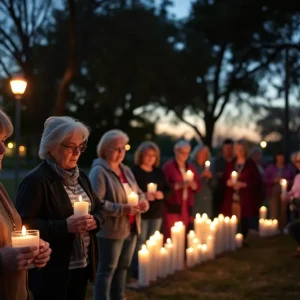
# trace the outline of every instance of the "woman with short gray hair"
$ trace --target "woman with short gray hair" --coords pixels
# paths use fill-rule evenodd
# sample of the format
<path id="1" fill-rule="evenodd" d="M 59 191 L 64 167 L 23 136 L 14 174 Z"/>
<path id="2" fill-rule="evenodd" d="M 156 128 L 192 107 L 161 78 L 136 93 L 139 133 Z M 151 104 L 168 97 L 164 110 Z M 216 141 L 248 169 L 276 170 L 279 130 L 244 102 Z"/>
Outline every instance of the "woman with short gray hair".
<path id="1" fill-rule="evenodd" d="M 182 221 L 187 229 L 192 227 L 193 218 L 194 194 L 200 191 L 201 187 L 201 183 L 199 178 L 198 173 L 193 164 L 189 163 L 188 160 L 190 154 L 191 148 L 190 144 L 186 141 L 182 140 L 175 144 L 174 149 L 175 157 L 164 164 L 163 169 L 167 181 L 172 190 L 169 197 L 166 200 L 164 215 L 164 234 L 166 238 L 170 237 L 170 230 L 175 222 Z"/>
<path id="2" fill-rule="evenodd" d="M 140 214 L 148 210 L 149 205 L 144 195 L 138 186 L 134 176 L 130 169 L 121 162 L 125 159 L 126 145 L 129 140 L 127 135 L 120 130 L 110 130 L 103 135 L 98 145 L 97 150 L 98 158 L 94 160 L 89 176 L 91 181 L 92 186 L 100 199 L 105 199 L 114 204 L 120 204 L 124 205 L 128 204 L 131 195 L 136 201 L 132 205 L 132 210 L 129 216 L 107 217 L 105 226 L 97 233 L 98 246 L 99 252 L 99 264 L 96 281 L 94 300 L 107 300 L 112 299 L 117 300 L 125 299 L 125 287 L 128 267 L 130 266 L 137 239 L 137 235 L 140 234 L 141 222 L 141 218 Z"/>
<path id="3" fill-rule="evenodd" d="M 38 229 L 42 238 L 49 240 L 53 253 L 51 260 L 45 269 L 41 271 L 34 269 L 29 271 L 29 287 L 33 293 L 35 300 L 45 300 L 49 299 L 69 300 L 73 299 L 84 300 L 86 292 L 88 279 L 93 279 L 96 272 L 97 263 L 96 259 L 97 253 L 95 234 L 104 224 L 104 209 L 109 210 L 112 215 L 121 215 L 123 206 L 109 204 L 99 199 L 93 191 L 89 180 L 86 174 L 78 168 L 77 163 L 81 153 L 85 151 L 89 134 L 89 128 L 82 123 L 70 117 L 51 117 L 46 120 L 40 144 L 39 155 L 43 162 L 39 165 L 26 176 L 19 187 L 16 206 L 24 222 L 28 229 Z M 87 210 L 78 215 L 74 210 L 74 204 L 79 201 L 86 202 Z"/>

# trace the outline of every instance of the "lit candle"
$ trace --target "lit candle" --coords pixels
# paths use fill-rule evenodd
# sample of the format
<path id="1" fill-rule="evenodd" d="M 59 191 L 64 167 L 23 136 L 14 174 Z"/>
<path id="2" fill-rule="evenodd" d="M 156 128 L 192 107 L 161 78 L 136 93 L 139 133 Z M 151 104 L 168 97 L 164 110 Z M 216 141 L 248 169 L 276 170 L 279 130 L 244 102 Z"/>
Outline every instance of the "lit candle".
<path id="1" fill-rule="evenodd" d="M 195 249 L 196 249 L 199 243 L 199 242 L 198 238 L 193 238 L 192 242 L 192 246 L 191 247 Z"/>
<path id="2" fill-rule="evenodd" d="M 208 161 L 205 161 L 205 169 L 208 170 L 210 169 L 210 161 L 206 160 Z"/>
<path id="3" fill-rule="evenodd" d="M 231 230 L 230 219 L 229 217 L 225 217 L 224 222 L 224 238 L 223 236 L 224 250 L 226 251 L 230 250 L 230 238 Z"/>
<path id="4" fill-rule="evenodd" d="M 80 217 L 86 215 L 88 215 L 89 207 L 89 202 L 85 201 L 82 200 L 82 196 L 79 196 L 79 200 L 75 202 L 74 203 L 74 214 L 76 217 Z"/>
<path id="5" fill-rule="evenodd" d="M 273 235 L 276 235 L 278 232 L 278 221 L 279 220 L 276 219 L 272 220 L 273 230 Z"/>
<path id="6" fill-rule="evenodd" d="M 168 252 L 168 260 L 167 264 L 168 274 L 173 274 L 174 272 L 174 267 L 176 262 L 175 261 L 174 256 L 174 252 L 173 245 L 170 238 L 168 238 L 166 244 L 165 242 L 164 247 Z"/>
<path id="7" fill-rule="evenodd" d="M 203 244 L 201 248 L 201 262 L 203 262 L 207 260 L 208 258 L 208 249 L 206 244 Z"/>
<path id="8" fill-rule="evenodd" d="M 200 214 L 198 213 L 197 213 L 195 218 L 194 219 L 194 228 L 196 237 L 198 238 L 200 243 L 202 242 L 202 233 L 203 219 L 202 219 Z"/>
<path id="9" fill-rule="evenodd" d="M 40 237 L 39 230 L 26 230 L 25 225 L 24 227 L 23 225 L 22 230 L 14 231 L 11 234 L 12 247 L 14 248 L 27 247 L 33 246 L 37 248 L 36 252 L 35 250 L 36 256 L 39 254 L 39 243 Z M 28 268 L 32 268 L 35 266 L 32 264 L 28 266 L 26 267 Z"/>
<path id="10" fill-rule="evenodd" d="M 230 250 L 232 251 L 236 250 L 236 243 L 235 238 L 237 233 L 238 221 L 236 216 L 234 215 L 233 215 L 230 220 L 230 227 L 231 225 L 230 234 Z"/>
<path id="11" fill-rule="evenodd" d="M 192 230 L 190 230 L 187 236 L 188 249 L 189 248 L 193 246 L 193 240 L 196 236 L 194 231 Z"/>
<path id="12" fill-rule="evenodd" d="M 191 246 L 190 248 L 186 249 L 186 255 L 187 263 L 187 267 L 193 267 L 194 265 L 194 250 Z"/>
<path id="13" fill-rule="evenodd" d="M 139 197 L 136 193 L 132 191 L 133 192 L 130 192 L 127 196 L 127 201 L 129 205 L 136 206 L 138 205 Z"/>
<path id="14" fill-rule="evenodd" d="M 207 241 L 207 245 L 208 259 L 213 259 L 215 256 L 215 252 L 214 237 L 210 236 L 208 236 Z"/>
<path id="15" fill-rule="evenodd" d="M 148 250 L 147 249 L 146 245 L 143 245 L 141 249 L 138 252 L 139 269 L 138 278 L 139 286 L 143 287 L 147 287 L 149 285 L 150 281 L 150 254 Z"/>
<path id="16" fill-rule="evenodd" d="M 152 240 L 147 240 L 146 242 L 147 248 L 149 251 L 150 255 L 150 259 L 151 263 L 150 266 L 149 270 L 150 268 L 149 274 L 150 272 L 149 278 L 150 276 L 150 281 L 155 281 L 157 277 L 157 264 L 152 262 L 156 262 L 157 260 L 156 242 L 153 238 Z"/>
<path id="17" fill-rule="evenodd" d="M 152 183 L 147 184 L 147 191 L 150 193 L 156 193 L 157 189 L 157 184 L 155 183 L 150 182 Z"/>
<path id="18" fill-rule="evenodd" d="M 197 256 L 196 254 L 196 261 L 197 259 L 196 263 L 198 263 L 196 264 L 201 263 L 202 255 L 201 256 L 202 250 L 202 244 L 198 244 L 197 247 L 196 252 Z"/>
<path id="19" fill-rule="evenodd" d="M 281 190 L 281 195 L 284 197 L 286 195 L 287 191 L 287 181 L 286 179 L 282 179 L 280 180 Z"/>
<path id="20" fill-rule="evenodd" d="M 194 178 L 194 174 L 191 170 L 187 170 L 187 172 L 185 174 L 185 179 L 184 177 L 185 181 L 192 181 Z"/>
<path id="21" fill-rule="evenodd" d="M 180 228 L 177 226 L 172 226 L 171 229 L 171 238 L 173 245 L 173 262 L 175 262 L 174 266 L 174 270 L 180 270 L 180 254 Z"/>
<path id="22" fill-rule="evenodd" d="M 235 237 L 236 245 L 237 248 L 241 248 L 242 247 L 243 239 L 243 235 L 241 233 L 237 233 Z"/>
<path id="23" fill-rule="evenodd" d="M 183 270 L 185 265 L 185 249 L 186 231 L 185 226 L 182 221 L 178 221 L 180 222 L 176 222 L 175 225 L 179 230 L 179 234 L 178 255 L 179 259 L 178 262 L 178 266 L 179 270 Z"/>
<path id="24" fill-rule="evenodd" d="M 159 267 L 158 276 L 162 278 L 165 278 L 167 276 L 168 272 L 168 265 L 167 267 L 168 259 L 168 254 L 167 250 L 163 247 L 162 247 L 159 252 Z"/>
<path id="25" fill-rule="evenodd" d="M 237 182 L 238 177 L 238 173 L 236 171 L 232 171 L 231 176 L 232 183 L 234 186 Z"/>
<path id="26" fill-rule="evenodd" d="M 267 208 L 264 206 L 261 207 L 259 213 L 260 211 L 260 219 L 266 219 L 267 215 Z"/>
<path id="27" fill-rule="evenodd" d="M 223 214 L 219 214 L 218 217 L 218 239 L 219 237 L 218 243 L 217 254 L 219 254 L 223 253 L 224 249 L 224 216 Z"/>
<path id="28" fill-rule="evenodd" d="M 265 235 L 265 219 L 259 219 L 259 235 L 260 237 L 264 237 Z"/>
<path id="29" fill-rule="evenodd" d="M 163 246 L 163 233 L 162 235 L 159 231 L 155 231 L 154 235 L 155 241 L 156 239 L 158 249 L 161 249 Z"/>

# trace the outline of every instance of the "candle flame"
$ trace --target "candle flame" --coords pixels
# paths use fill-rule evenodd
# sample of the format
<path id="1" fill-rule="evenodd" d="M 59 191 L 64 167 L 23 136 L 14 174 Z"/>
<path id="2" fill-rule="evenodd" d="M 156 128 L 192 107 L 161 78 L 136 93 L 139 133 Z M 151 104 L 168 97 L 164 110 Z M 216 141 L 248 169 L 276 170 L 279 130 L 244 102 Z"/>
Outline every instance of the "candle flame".
<path id="1" fill-rule="evenodd" d="M 205 212 L 202 216 L 203 219 L 208 219 L 208 216 Z"/>
<path id="2" fill-rule="evenodd" d="M 207 160 L 205 163 L 205 167 L 208 167 L 206 168 L 210 167 L 210 161 Z"/>
<path id="3" fill-rule="evenodd" d="M 231 176 L 232 177 L 237 177 L 238 173 L 236 171 L 232 171 Z"/>
<path id="4" fill-rule="evenodd" d="M 160 250 L 161 253 L 166 253 L 167 251 L 163 246 Z"/>
<path id="5" fill-rule="evenodd" d="M 154 235 L 156 236 L 160 236 L 160 232 L 159 231 L 155 231 Z"/>
<path id="6" fill-rule="evenodd" d="M 262 211 L 266 211 L 268 209 L 264 206 L 263 206 L 259 209 Z"/>
<path id="7" fill-rule="evenodd" d="M 196 215 L 196 219 L 201 219 L 201 216 L 198 212 Z"/>
<path id="8" fill-rule="evenodd" d="M 193 237 L 195 236 L 195 232 L 192 230 L 190 230 L 189 233 L 190 236 Z"/>
<path id="9" fill-rule="evenodd" d="M 199 242 L 198 238 L 193 238 L 193 243 L 195 243 L 195 244 L 199 243 Z"/>
<path id="10" fill-rule="evenodd" d="M 286 186 L 287 184 L 287 180 L 285 179 L 281 179 L 280 182 L 281 187 L 282 186 Z"/>
<path id="11" fill-rule="evenodd" d="M 239 233 L 235 235 L 237 236 L 235 237 L 238 239 L 240 239 L 244 236 L 240 233 Z"/>
<path id="12" fill-rule="evenodd" d="M 278 220 L 276 219 L 275 218 L 272 222 L 274 223 L 272 224 L 278 224 Z"/>
<path id="13" fill-rule="evenodd" d="M 147 247 L 144 243 L 144 246 L 143 244 L 141 250 L 145 251 L 146 249 L 147 251 Z"/>
<path id="14" fill-rule="evenodd" d="M 170 244 L 172 243 L 170 238 L 167 238 L 167 243 Z"/>
<path id="15" fill-rule="evenodd" d="M 207 245 L 205 244 L 202 245 L 202 250 L 207 251 Z"/>
<path id="16" fill-rule="evenodd" d="M 191 247 L 186 250 L 189 252 L 193 252 L 193 248 Z"/>
<path id="17" fill-rule="evenodd" d="M 185 173 L 188 175 L 192 175 L 194 173 L 190 170 L 189 170 Z"/>
<path id="18" fill-rule="evenodd" d="M 79 199 L 79 201 L 82 202 L 82 196 L 80 194 Z"/>
<path id="19" fill-rule="evenodd" d="M 25 236 L 26 236 L 27 233 L 26 228 L 23 224 L 22 229 L 22 235 Z"/>

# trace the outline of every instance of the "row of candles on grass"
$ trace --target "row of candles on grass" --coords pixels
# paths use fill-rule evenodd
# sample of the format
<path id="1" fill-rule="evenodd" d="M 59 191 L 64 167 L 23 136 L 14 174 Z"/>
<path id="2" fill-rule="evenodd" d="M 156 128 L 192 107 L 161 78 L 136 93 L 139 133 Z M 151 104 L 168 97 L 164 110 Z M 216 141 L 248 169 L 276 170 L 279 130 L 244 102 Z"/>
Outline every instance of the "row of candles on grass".
<path id="1" fill-rule="evenodd" d="M 214 259 L 216 255 L 228 251 L 233 251 L 242 246 L 243 238 L 242 234 L 237 234 L 237 220 L 236 216 L 228 217 L 221 215 L 212 221 L 208 218 L 207 214 L 197 214 L 194 223 L 195 231 L 191 231 L 186 235 L 186 228 L 182 222 L 176 222 L 171 229 L 171 236 L 163 246 L 163 236 L 160 232 L 156 231 L 154 235 L 150 237 L 138 252 L 139 264 L 139 286 L 145 287 L 158 278 L 165 278 L 168 274 L 172 274 L 178 270 L 183 270 L 185 266 L 192 267 L 198 264 Z M 186 238 L 187 236 L 187 249 L 186 246 Z"/>
<path id="2" fill-rule="evenodd" d="M 262 237 L 268 237 L 273 236 L 279 233 L 278 226 L 278 220 L 276 219 L 270 220 L 272 219 L 267 219 L 267 208 L 264 206 L 262 206 L 259 211 L 260 216 L 259 223 L 259 236 Z"/>

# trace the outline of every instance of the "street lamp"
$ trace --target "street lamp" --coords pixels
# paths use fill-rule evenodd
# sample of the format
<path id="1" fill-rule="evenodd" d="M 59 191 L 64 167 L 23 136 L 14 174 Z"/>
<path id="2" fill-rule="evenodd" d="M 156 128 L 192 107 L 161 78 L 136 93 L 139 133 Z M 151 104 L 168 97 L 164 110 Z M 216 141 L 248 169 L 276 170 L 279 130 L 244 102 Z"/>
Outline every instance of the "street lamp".
<path id="1" fill-rule="evenodd" d="M 15 110 L 15 142 L 16 146 L 15 151 L 15 197 L 17 192 L 19 180 L 19 175 L 20 171 L 19 166 L 19 155 L 20 139 L 20 135 L 21 113 L 21 100 L 25 91 L 27 86 L 27 82 L 24 79 L 20 78 L 15 78 L 10 81 L 11 90 L 14 95 L 16 101 Z"/>

